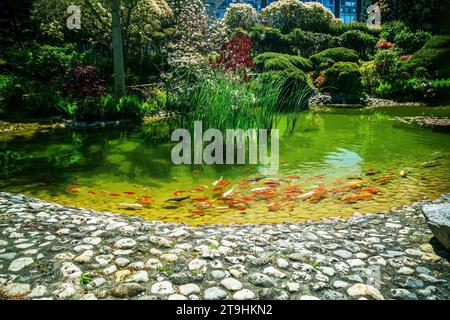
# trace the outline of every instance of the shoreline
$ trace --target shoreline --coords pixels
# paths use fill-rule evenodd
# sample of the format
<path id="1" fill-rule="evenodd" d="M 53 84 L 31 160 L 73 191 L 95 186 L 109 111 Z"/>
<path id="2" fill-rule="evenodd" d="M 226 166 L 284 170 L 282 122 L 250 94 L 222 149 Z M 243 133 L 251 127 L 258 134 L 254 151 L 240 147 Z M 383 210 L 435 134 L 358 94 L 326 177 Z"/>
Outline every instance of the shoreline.
<path id="1" fill-rule="evenodd" d="M 49 203 L 23 195 L 0 192 L 0 299 L 192 299 L 339 299 L 450 299 L 450 256 L 436 242 L 426 224 L 420 210 L 422 205 L 428 203 L 450 202 L 450 194 L 433 201 L 423 201 L 388 212 L 363 215 L 357 213 L 348 219 L 326 219 L 314 222 L 287 223 L 256 225 L 252 224 L 232 225 L 213 224 L 194 227 L 182 224 L 146 221 L 138 217 L 106 213 Z"/>

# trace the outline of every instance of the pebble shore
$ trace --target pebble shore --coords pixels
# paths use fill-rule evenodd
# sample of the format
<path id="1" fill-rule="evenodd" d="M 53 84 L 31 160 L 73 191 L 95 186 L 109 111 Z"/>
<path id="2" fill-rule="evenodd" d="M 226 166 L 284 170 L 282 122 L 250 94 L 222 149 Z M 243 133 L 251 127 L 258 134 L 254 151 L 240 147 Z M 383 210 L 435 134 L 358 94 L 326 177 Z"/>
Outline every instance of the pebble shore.
<path id="1" fill-rule="evenodd" d="M 255 299 L 300 300 L 335 299 L 450 299 L 450 260 L 448 252 L 435 243 L 420 211 L 422 204 L 450 202 L 450 194 L 432 201 L 424 201 L 388 212 L 368 215 L 354 214 L 350 219 L 344 220 L 338 218 L 304 223 L 285 223 L 269 225 L 209 225 L 198 227 L 154 221 L 145 221 L 140 218 L 99 212 L 49 203 L 19 194 L 0 193 L 0 299 L 81 299 L 85 300 L 108 299 L 168 299 L 173 300 L 224 299 L 247 300 Z"/>

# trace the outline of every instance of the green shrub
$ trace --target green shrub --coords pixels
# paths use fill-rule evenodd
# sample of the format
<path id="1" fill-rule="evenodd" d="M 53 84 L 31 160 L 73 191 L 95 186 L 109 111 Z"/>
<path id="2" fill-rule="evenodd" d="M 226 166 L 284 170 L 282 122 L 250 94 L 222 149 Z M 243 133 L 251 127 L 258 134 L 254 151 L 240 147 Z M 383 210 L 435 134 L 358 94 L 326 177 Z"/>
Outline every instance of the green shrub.
<path id="1" fill-rule="evenodd" d="M 380 78 L 377 72 L 376 66 L 374 61 L 367 61 L 369 62 L 365 62 L 360 66 L 361 80 L 361 84 L 365 92 L 370 94 L 374 94 L 377 87 L 378 87 L 380 80 Z"/>
<path id="2" fill-rule="evenodd" d="M 344 33 L 348 31 L 357 30 L 362 32 L 367 33 L 378 38 L 380 34 L 381 30 L 381 28 L 377 27 L 370 27 L 366 24 L 368 23 L 354 21 L 346 24 L 342 23 L 343 24 L 334 24 L 332 27 L 331 33 L 335 34 L 336 35 L 341 35 Z"/>
<path id="3" fill-rule="evenodd" d="M 310 59 L 311 61 L 318 70 L 323 70 L 331 67 L 334 63 L 339 62 L 358 62 L 359 58 L 358 54 L 354 50 L 346 48 L 340 47 L 336 47 L 338 48 L 333 48 L 327 49 L 316 54 L 311 56 Z"/>
<path id="4" fill-rule="evenodd" d="M 411 32 L 410 28 L 403 22 L 401 21 L 391 21 L 393 22 L 389 22 L 382 25 L 380 37 L 385 39 L 389 41 L 390 42 L 394 42 L 397 35 L 403 32 Z"/>
<path id="5" fill-rule="evenodd" d="M 432 35 L 428 32 L 421 31 L 413 32 L 403 31 L 395 36 L 395 43 L 397 47 L 401 49 L 401 54 L 411 54 L 417 51 L 424 46 L 425 43 L 430 39 Z"/>
<path id="6" fill-rule="evenodd" d="M 450 77 L 450 35 L 440 35 L 431 37 L 422 48 L 412 55 L 412 57 L 404 63 L 405 70 L 412 74 L 416 74 L 418 69 L 420 70 L 424 68 L 434 78 L 445 78 Z"/>
<path id="7" fill-rule="evenodd" d="M 288 45 L 290 53 L 308 57 L 326 49 L 337 47 L 338 43 L 337 38 L 329 34 L 308 32 L 304 31 L 300 29 L 293 29 L 289 34 L 283 35 L 283 38 Z"/>
<path id="8" fill-rule="evenodd" d="M 266 52 L 255 57 L 254 61 L 257 69 L 259 72 L 274 71 L 283 71 L 287 69 L 298 69 L 304 71 L 311 71 L 313 68 L 312 64 L 309 59 L 304 58 L 299 56 L 294 56 L 280 53 Z"/>
<path id="9" fill-rule="evenodd" d="M 325 91 L 333 93 L 340 93 L 352 95 L 358 95 L 362 93 L 361 74 L 359 68 L 357 64 L 352 62 L 337 62 L 331 67 L 327 69 L 323 72 L 323 76 L 325 80 L 320 87 Z"/>
<path id="10" fill-rule="evenodd" d="M 21 81 L 18 77 L 11 75 L 0 75 L 0 101 L 3 101 L 4 104 L 8 106 L 10 105 L 14 105 L 16 106 L 21 104 L 24 93 L 23 85 Z"/>
<path id="11" fill-rule="evenodd" d="M 81 65 L 84 61 L 89 59 L 89 54 L 78 52 L 73 44 L 67 44 L 61 47 L 48 45 L 40 45 L 35 43 L 31 43 L 24 48 L 13 48 L 8 50 L 5 55 L 9 68 L 16 74 L 43 80 L 47 81 L 50 79 L 54 79 L 63 76 L 68 69 L 76 65 Z"/>
<path id="12" fill-rule="evenodd" d="M 388 81 L 393 81 L 397 79 L 402 76 L 402 62 L 399 51 L 396 49 L 387 49 L 383 50 L 378 50 L 374 57 L 374 62 L 375 66 L 378 76 L 381 80 Z"/>
<path id="13" fill-rule="evenodd" d="M 359 30 L 349 30 L 339 36 L 339 46 L 347 48 L 352 49 L 359 53 L 360 53 L 361 57 L 366 58 L 375 51 L 375 46 L 377 42 L 377 38 L 367 33 L 363 32 Z"/>
<path id="14" fill-rule="evenodd" d="M 281 31 L 278 29 L 264 26 L 260 25 L 256 25 L 252 30 L 250 35 L 253 42 L 253 49 L 256 53 L 271 52 L 287 52 L 288 48 L 287 42 L 283 39 Z"/>
<path id="15" fill-rule="evenodd" d="M 400 101 L 417 101 L 440 102 L 448 102 L 450 98 L 450 79 L 440 79 L 432 80 L 422 79 L 414 77 L 406 80 L 398 80 L 390 82 L 381 82 L 376 90 L 376 94 L 381 97 L 394 99 Z"/>

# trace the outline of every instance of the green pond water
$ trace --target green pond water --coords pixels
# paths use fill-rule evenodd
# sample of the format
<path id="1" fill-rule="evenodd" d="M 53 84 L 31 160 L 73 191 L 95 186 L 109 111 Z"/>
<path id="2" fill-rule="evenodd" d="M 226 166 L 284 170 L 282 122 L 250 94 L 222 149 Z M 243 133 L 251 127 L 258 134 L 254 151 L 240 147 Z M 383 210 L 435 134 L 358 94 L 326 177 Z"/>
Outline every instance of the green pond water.
<path id="1" fill-rule="evenodd" d="M 74 130 L 63 129 L 23 136 L 0 137 L 0 190 L 21 193 L 65 205 L 141 216 L 148 219 L 170 222 L 182 222 L 192 225 L 212 223 L 269 223 L 314 220 L 326 217 L 347 217 L 356 211 L 362 213 L 379 212 L 424 198 L 433 198 L 450 191 L 450 134 L 394 121 L 393 116 L 417 116 L 421 115 L 450 116 L 450 107 L 343 109 L 302 113 L 294 132 L 280 136 L 280 168 L 278 174 L 255 182 L 252 178 L 262 178 L 258 173 L 262 168 L 258 165 L 174 165 L 171 161 L 171 149 L 176 144 L 159 139 L 172 133 L 164 123 L 137 125 L 113 128 Z M 167 198 L 191 196 L 180 203 L 164 202 Z M 234 192 L 224 199 L 223 194 L 234 186 Z M 225 186 L 213 185 L 222 176 Z"/>

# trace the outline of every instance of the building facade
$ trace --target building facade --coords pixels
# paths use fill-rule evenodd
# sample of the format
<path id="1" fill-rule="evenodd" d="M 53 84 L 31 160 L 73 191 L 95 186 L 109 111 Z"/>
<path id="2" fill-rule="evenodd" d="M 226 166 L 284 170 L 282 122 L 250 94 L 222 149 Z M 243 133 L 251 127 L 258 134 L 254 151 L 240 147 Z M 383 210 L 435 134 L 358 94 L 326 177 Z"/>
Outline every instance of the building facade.
<path id="1" fill-rule="evenodd" d="M 354 21 L 359 21 L 361 16 L 361 6 L 362 0 L 318 0 L 314 1 L 308 0 L 300 0 L 304 2 L 320 2 L 338 18 L 342 19 L 346 23 Z M 230 4 L 234 2 L 248 3 L 254 7 L 257 11 L 261 11 L 265 7 L 271 3 L 278 0 L 206 0 L 206 6 L 211 15 L 215 16 L 217 18 L 222 18 Z"/>

